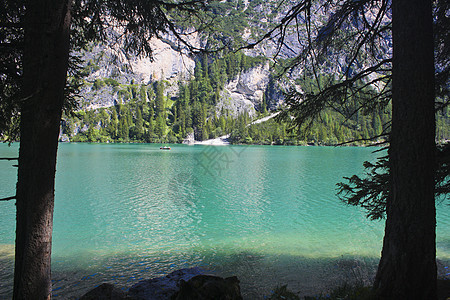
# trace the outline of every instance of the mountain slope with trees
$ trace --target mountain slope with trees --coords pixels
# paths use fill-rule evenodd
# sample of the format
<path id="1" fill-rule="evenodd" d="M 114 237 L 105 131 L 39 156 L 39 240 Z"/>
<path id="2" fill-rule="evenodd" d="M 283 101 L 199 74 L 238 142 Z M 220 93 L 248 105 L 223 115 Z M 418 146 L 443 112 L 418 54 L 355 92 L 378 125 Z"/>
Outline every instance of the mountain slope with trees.
<path id="1" fill-rule="evenodd" d="M 244 120 L 248 126 L 252 120 L 284 106 L 284 94 L 289 91 L 285 88 L 293 82 L 306 94 L 316 92 L 334 78 L 319 76 L 319 80 L 314 79 L 314 73 L 306 70 L 300 74 L 291 71 L 280 84 L 278 77 L 291 63 L 295 63 L 295 54 L 300 46 L 301 39 L 309 40 L 306 29 L 302 26 L 299 34 L 295 35 L 295 27 L 287 25 L 283 42 L 288 47 L 279 47 L 275 39 L 268 39 L 249 49 L 233 52 L 219 52 L 187 54 L 186 49 L 174 43 L 174 37 L 166 36 L 161 38 L 153 66 L 144 60 L 137 59 L 92 44 L 81 52 L 86 61 L 82 71 L 85 76 L 81 108 L 73 115 L 65 115 L 60 137 L 62 141 L 95 142 L 181 142 L 192 135 L 199 141 L 229 134 L 233 143 L 302 145 L 306 144 L 325 145 L 335 145 L 350 141 L 354 144 L 370 144 L 385 140 L 382 135 L 390 129 L 391 107 L 388 103 L 377 109 L 358 109 L 363 97 L 370 99 L 384 83 L 376 79 L 370 84 L 362 85 L 359 92 L 352 94 L 350 104 L 344 109 L 331 108 L 322 112 L 309 126 L 298 128 L 287 118 L 266 124 L 252 125 L 249 131 L 246 126 L 234 126 Z M 279 6 L 259 1 L 250 1 L 245 5 L 240 1 L 215 2 L 205 14 L 211 14 L 218 22 L 201 34 L 190 37 L 189 41 L 209 49 L 216 47 L 230 47 L 256 41 L 271 25 L 281 21 L 292 5 L 288 3 Z M 450 117 L 448 107 L 444 107 L 438 114 L 437 139 L 443 141 L 450 139 Z M 267 72 L 261 71 L 255 75 L 263 78 L 264 84 L 256 89 L 250 86 L 255 77 L 247 75 L 267 65 Z M 324 60 L 321 72 L 341 72 L 330 60 Z M 166 65 L 160 63 L 172 55 L 168 51 L 181 51 L 179 60 Z M 238 81 L 235 87 L 243 92 L 237 94 L 228 90 L 231 83 L 238 78 L 246 76 L 250 79 Z M 389 53 L 389 39 L 382 39 L 381 50 Z M 196 19 L 190 25 L 203 26 L 202 22 Z M 313 22 L 322 22 L 319 17 L 315 16 Z M 272 55 L 278 51 L 275 62 Z M 118 133 L 116 127 L 125 128 Z M 160 108 L 164 101 L 164 113 Z M 184 31 L 189 31 L 187 22 Z M 245 90 L 251 90 L 251 94 L 246 94 Z M 380 137 L 371 142 L 373 136 Z"/>

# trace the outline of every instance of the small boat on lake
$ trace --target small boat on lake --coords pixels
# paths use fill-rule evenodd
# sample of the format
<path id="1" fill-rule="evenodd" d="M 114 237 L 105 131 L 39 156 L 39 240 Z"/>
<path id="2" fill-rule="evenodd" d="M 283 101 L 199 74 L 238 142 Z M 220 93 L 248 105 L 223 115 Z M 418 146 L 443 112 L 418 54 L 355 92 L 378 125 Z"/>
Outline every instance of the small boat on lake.
<path id="1" fill-rule="evenodd" d="M 159 148 L 162 150 L 171 150 L 171 147 L 167 146 L 163 146 Z"/>

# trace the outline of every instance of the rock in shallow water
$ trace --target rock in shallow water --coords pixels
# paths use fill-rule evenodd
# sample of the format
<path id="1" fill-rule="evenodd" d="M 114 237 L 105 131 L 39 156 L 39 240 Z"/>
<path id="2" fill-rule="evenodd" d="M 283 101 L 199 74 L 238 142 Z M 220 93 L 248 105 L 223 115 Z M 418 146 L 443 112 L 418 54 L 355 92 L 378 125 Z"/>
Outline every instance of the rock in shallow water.
<path id="1" fill-rule="evenodd" d="M 239 281 L 236 276 L 225 278 L 226 279 L 220 277 L 208 275 L 198 275 L 187 281 L 181 281 L 179 291 L 171 298 L 174 300 L 242 300 L 239 283 Z"/>
<path id="2" fill-rule="evenodd" d="M 165 300 L 169 299 L 178 291 L 181 280 L 188 281 L 192 278 L 205 272 L 199 268 L 195 267 L 193 268 L 181 269 L 173 272 L 164 277 L 160 277 L 142 281 L 132 286 L 129 290 L 128 295 L 134 299 L 145 300 Z"/>
<path id="3" fill-rule="evenodd" d="M 85 294 L 80 300 L 92 300 L 96 299 L 101 300 L 166 300 L 170 299 L 179 300 L 243 300 L 240 292 L 239 281 L 236 276 L 225 278 L 209 275 L 202 275 L 206 272 L 199 268 L 195 267 L 193 268 L 177 270 L 165 276 L 142 281 L 132 286 L 127 293 L 122 291 L 113 285 L 105 283 Z"/>

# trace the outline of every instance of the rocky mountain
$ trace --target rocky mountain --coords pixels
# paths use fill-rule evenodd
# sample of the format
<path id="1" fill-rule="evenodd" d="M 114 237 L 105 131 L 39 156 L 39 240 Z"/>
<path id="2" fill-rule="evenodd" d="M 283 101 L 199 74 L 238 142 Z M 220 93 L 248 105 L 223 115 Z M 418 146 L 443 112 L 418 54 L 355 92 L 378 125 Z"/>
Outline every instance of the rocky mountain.
<path id="1" fill-rule="evenodd" d="M 288 47 L 277 48 L 278 44 L 277 39 L 268 39 L 252 48 L 236 52 L 224 51 L 192 54 L 174 35 L 167 35 L 151 41 L 153 53 L 151 58 L 126 55 L 119 45 L 107 47 L 100 44 L 93 44 L 79 54 L 85 62 L 83 69 L 85 83 L 81 90 L 80 110 L 75 118 L 68 117 L 63 124 L 61 132 L 64 140 L 97 141 L 179 141 L 194 133 L 195 140 L 202 140 L 230 133 L 239 121 L 247 124 L 261 113 L 277 109 L 284 100 L 282 85 L 273 79 L 275 71 L 272 58 L 275 54 L 282 59 L 287 59 L 295 55 L 298 48 L 298 36 L 289 30 L 285 36 L 285 43 Z M 282 18 L 293 2 L 289 1 L 280 4 L 275 1 L 254 0 L 250 1 L 231 0 L 212 3 L 210 12 L 214 15 L 215 25 L 198 33 L 185 36 L 187 42 L 195 47 L 212 50 L 231 44 L 234 48 L 254 42 Z M 196 26 L 195 22 L 181 26 Z"/>
<path id="2" fill-rule="evenodd" d="M 83 53 L 83 57 L 86 62 L 85 70 L 90 73 L 85 79 L 86 83 L 83 87 L 81 93 L 83 101 L 82 110 L 90 110 L 105 107 L 110 107 L 122 102 L 119 91 L 119 85 L 127 85 L 134 84 L 147 85 L 164 80 L 167 84 L 166 94 L 171 98 L 177 97 L 179 83 L 188 81 L 194 77 L 195 58 L 186 51 L 175 48 L 169 39 L 156 39 L 152 41 L 154 53 L 152 58 L 144 57 L 126 57 L 120 50 L 110 49 L 101 45 L 92 46 L 89 50 Z M 245 111 L 253 116 L 260 106 L 267 89 L 272 74 L 268 61 L 245 71 L 228 80 L 220 94 L 220 100 L 216 106 L 218 113 L 224 109 L 228 110 L 232 115 L 236 116 Z M 282 100 L 282 93 L 277 93 L 277 98 L 272 100 L 271 108 L 275 108 Z"/>
<path id="3" fill-rule="evenodd" d="M 167 81 L 170 85 L 169 94 L 173 96 L 177 93 L 177 83 L 181 81 L 185 81 L 191 78 L 194 70 L 195 64 L 194 58 L 185 50 L 175 48 L 169 37 L 165 39 L 156 39 L 152 40 L 153 52 L 153 57 L 128 57 L 118 48 L 112 49 L 103 45 L 93 45 L 81 54 L 83 59 L 86 63 L 84 69 L 87 75 L 85 79 L 86 83 L 82 88 L 81 95 L 83 100 L 82 109 L 87 110 L 109 107 L 122 103 L 118 87 L 121 85 L 140 84 L 147 85 L 159 81 Z M 103 81 L 105 84 L 95 84 Z"/>
<path id="4" fill-rule="evenodd" d="M 101 45 L 92 45 L 80 54 L 85 62 L 84 70 L 86 83 L 82 89 L 82 110 L 89 110 L 112 106 L 125 102 L 119 92 L 121 85 L 142 84 L 147 86 L 159 81 L 166 81 L 166 93 L 169 98 L 177 98 L 179 84 L 193 79 L 195 66 L 201 55 L 196 56 L 187 50 L 174 35 L 167 34 L 159 39 L 152 39 L 153 57 L 135 57 L 125 55 L 120 46 L 108 47 Z M 211 31 L 206 30 L 201 33 L 190 34 L 184 37 L 189 44 L 199 48 L 207 48 L 214 44 L 220 45 L 225 40 L 236 40 L 236 44 L 244 45 L 255 41 L 284 16 L 286 9 L 292 5 L 291 1 L 280 4 L 275 1 L 248 0 L 244 1 L 232 1 L 217 2 L 211 11 L 215 14 L 220 15 L 220 20 Z M 266 99 L 271 109 L 276 108 L 283 98 L 278 87 L 271 86 L 271 93 L 267 91 L 273 71 L 270 62 L 266 61 L 261 64 L 234 75 L 221 87 L 220 99 L 216 105 L 218 114 L 224 109 L 228 110 L 232 115 L 236 116 L 245 111 L 252 115 L 260 108 L 264 94 L 271 99 Z M 250 50 L 245 50 L 245 55 L 252 57 L 260 56 L 270 58 L 277 54 L 279 58 L 288 58 L 294 56 L 298 48 L 297 36 L 288 32 L 285 38 L 287 47 L 283 47 L 278 54 L 277 41 L 269 39 Z"/>

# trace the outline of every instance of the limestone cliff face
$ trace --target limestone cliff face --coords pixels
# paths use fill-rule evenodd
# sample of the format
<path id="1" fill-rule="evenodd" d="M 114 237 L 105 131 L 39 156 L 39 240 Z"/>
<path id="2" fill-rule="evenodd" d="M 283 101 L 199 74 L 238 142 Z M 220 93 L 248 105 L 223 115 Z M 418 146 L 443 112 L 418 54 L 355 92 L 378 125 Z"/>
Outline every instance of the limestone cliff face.
<path id="1" fill-rule="evenodd" d="M 172 39 L 176 38 L 168 35 L 160 39 L 154 38 L 150 42 L 153 52 L 151 57 L 126 56 L 120 47 L 116 47 L 112 49 L 99 45 L 95 46 L 91 51 L 85 53 L 85 60 L 94 59 L 97 61 L 100 68 L 88 76 L 87 80 L 90 81 L 100 78 L 117 78 L 119 82 L 127 84 L 133 79 L 135 83 L 142 84 L 147 84 L 150 82 L 160 80 L 166 80 L 170 81 L 189 78 L 193 71 L 195 66 L 195 62 L 186 49 L 180 46 Z M 192 34 L 188 42 L 195 46 L 199 44 L 198 37 Z"/>
<path id="2" fill-rule="evenodd" d="M 247 111 L 252 117 L 255 113 L 255 107 L 259 108 L 262 102 L 269 83 L 270 70 L 268 61 L 264 64 L 253 68 L 240 74 L 232 80 L 228 82 L 221 94 L 221 100 L 216 107 L 219 112 L 223 108 L 228 110 L 237 116 L 240 112 Z"/>
<path id="3" fill-rule="evenodd" d="M 169 83 L 167 91 L 170 96 L 175 96 L 178 90 L 178 82 L 186 80 L 192 76 L 195 65 L 195 61 L 188 53 L 186 49 L 178 48 L 177 44 L 169 37 L 158 39 L 154 38 L 151 42 L 153 51 L 151 58 L 147 57 L 127 57 L 119 47 L 113 49 L 100 45 L 96 45 L 82 54 L 90 73 L 85 79 L 87 83 L 82 89 L 81 94 L 84 99 L 82 108 L 87 110 L 113 106 L 121 101 L 119 96 L 117 87 L 105 85 L 100 88 L 93 86 L 96 80 L 112 79 L 121 84 L 142 84 L 146 85 L 156 81 L 164 80 Z M 193 46 L 199 43 L 196 37 L 191 37 Z"/>
<path id="4" fill-rule="evenodd" d="M 165 40 L 158 40 L 156 39 L 151 42 L 154 50 L 153 56 L 153 60 L 146 58 L 136 58 L 131 61 L 131 70 L 139 80 L 138 82 L 146 84 L 150 82 L 162 80 L 172 81 L 172 82 L 189 78 L 193 72 L 195 65 L 194 60 L 183 51 L 179 52 L 175 49 Z"/>

